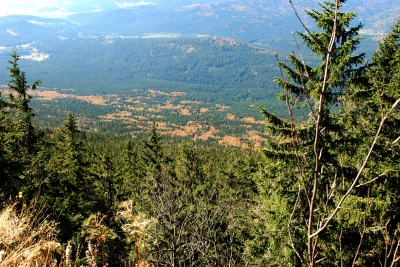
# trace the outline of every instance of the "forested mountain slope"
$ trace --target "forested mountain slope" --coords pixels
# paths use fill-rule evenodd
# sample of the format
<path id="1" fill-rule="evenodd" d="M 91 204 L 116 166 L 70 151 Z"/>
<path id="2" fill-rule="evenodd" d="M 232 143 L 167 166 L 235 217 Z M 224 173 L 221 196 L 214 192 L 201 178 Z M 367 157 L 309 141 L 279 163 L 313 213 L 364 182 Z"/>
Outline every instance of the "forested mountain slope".
<path id="1" fill-rule="evenodd" d="M 256 105 L 264 105 L 284 116 L 285 107 L 275 102 L 276 87 L 272 81 L 279 75 L 274 52 L 282 59 L 291 51 L 297 50 L 291 33 L 302 28 L 288 1 L 146 1 L 120 2 L 108 1 L 96 2 L 90 1 L 80 2 L 56 3 L 53 8 L 39 10 L 31 15 L 0 16 L 0 68 L 4 70 L 11 50 L 15 45 L 22 57 L 21 64 L 31 77 L 39 77 L 43 80 L 42 89 L 46 91 L 57 88 L 57 92 L 42 93 L 41 101 L 33 103 L 39 114 L 36 119 L 43 126 L 55 126 L 66 114 L 68 107 L 78 116 L 80 128 L 104 131 L 112 129 L 120 133 L 131 133 L 139 131 L 152 119 L 161 123 L 171 122 L 172 127 L 167 127 L 166 132 L 178 130 L 183 132 L 188 131 L 189 123 L 215 128 L 219 139 L 229 135 L 246 139 L 249 131 L 263 129 Z M 361 14 L 352 23 L 362 22 L 366 24 L 363 30 L 367 37 L 359 46 L 369 56 L 384 32 L 388 31 L 396 16 L 399 5 L 396 1 L 383 0 L 377 5 L 369 1 L 357 2 L 348 0 L 343 9 L 356 10 Z M 318 7 L 317 1 L 292 1 L 295 7 L 308 26 L 314 27 L 303 11 Z M 0 75 L 0 84 L 6 84 L 8 77 L 3 71 Z M 304 118 L 307 114 L 301 111 L 295 115 L 297 119 Z M 303 55 L 308 60 L 313 60 L 307 52 Z M 161 93 L 154 95 L 147 90 L 154 90 Z M 165 96 L 172 93 L 178 92 L 178 96 Z M 200 134 L 189 131 L 192 137 Z M 132 98 L 139 102 L 132 106 Z M 257 123 L 248 123 L 253 117 Z M 170 105 L 174 108 L 159 108 Z"/>
<path id="2" fill-rule="evenodd" d="M 176 266 L 297 266 L 304 267 L 331 266 L 398 266 L 400 255 L 400 186 L 399 182 L 400 158 L 400 19 L 370 56 L 360 51 L 361 25 L 352 23 L 357 14 L 341 10 L 344 0 L 336 0 L 308 13 L 318 30 L 298 34 L 308 53 L 291 52 L 287 57 L 278 57 L 279 74 L 274 81 L 279 88 L 278 100 L 286 110 L 286 117 L 265 105 L 258 107 L 265 120 L 242 118 L 226 111 L 231 108 L 208 99 L 209 108 L 197 98 L 183 99 L 190 94 L 200 97 L 206 89 L 216 89 L 204 95 L 222 94 L 219 89 L 239 83 L 238 77 L 251 84 L 266 77 L 268 72 L 258 72 L 258 64 L 268 62 L 268 50 L 230 39 L 207 37 L 189 41 L 164 39 L 149 47 L 140 45 L 143 40 L 130 40 L 137 54 L 146 55 L 146 61 L 155 65 L 154 71 L 128 51 L 121 58 L 112 52 L 109 57 L 116 71 L 107 68 L 98 58 L 108 56 L 103 46 L 119 45 L 118 41 L 104 38 L 79 38 L 64 48 L 78 60 L 63 66 L 63 57 L 54 62 L 54 71 L 82 72 L 82 81 L 91 75 L 91 68 L 105 75 L 125 71 L 124 59 L 141 67 L 132 71 L 132 79 L 146 88 L 123 88 L 116 90 L 118 94 L 94 95 L 95 90 L 102 90 L 103 76 L 93 89 L 84 82 L 81 89 L 91 93 L 75 94 L 75 88 L 48 89 L 41 87 L 45 82 L 24 71 L 23 66 L 36 73 L 35 64 L 13 51 L 7 65 L 8 79 L 0 93 L 0 266 L 49 266 L 58 267 L 133 266 L 148 267 Z M 223 114 L 226 124 L 260 123 L 265 130 L 257 148 L 250 139 L 244 147 L 220 146 L 222 137 L 206 143 L 191 141 L 217 135 L 218 131 L 212 118 Z M 160 133 L 170 126 L 172 117 L 184 121 L 191 138 L 167 139 Z M 72 108 L 80 117 L 68 112 L 56 127 L 46 128 L 39 126 Z M 29 55 L 44 66 L 53 58 L 37 50 Z M 203 50 L 223 55 L 194 63 L 186 58 L 204 58 Z M 253 60 L 244 64 L 231 56 L 235 50 Z M 72 48 L 76 43 L 100 48 L 77 51 Z M 116 132 L 120 119 L 125 130 L 132 127 L 128 136 Z M 72 77 L 59 75 L 56 79 L 80 85 Z M 239 76 L 223 73 L 231 67 L 243 71 Z M 107 121 L 116 128 L 98 133 Z M 172 90 L 171 86 L 191 85 L 183 91 Z M 47 107 L 46 120 L 34 121 Z M 242 97 L 245 108 L 249 103 L 249 94 Z M 82 115 L 93 111 L 96 121 Z M 195 117 L 206 120 L 202 124 L 188 119 Z M 307 116 L 298 117 L 299 111 L 305 111 Z M 102 116 L 92 107 L 101 107 Z M 201 84 L 202 78 L 209 79 L 206 85 Z M 158 65 L 162 61 L 176 64 Z M 79 125 L 88 127 L 89 131 L 82 130 Z M 170 118 L 162 117 L 170 111 Z M 49 76 L 53 69 L 48 65 Z M 240 102 L 233 97 L 232 103 Z"/>
<path id="3" fill-rule="evenodd" d="M 204 37 L 193 39 L 122 39 L 86 38 L 74 40 L 60 40 L 51 43 L 33 44 L 19 51 L 23 57 L 20 64 L 27 72 L 27 78 L 40 76 L 43 81 L 33 104 L 38 113 L 37 120 L 42 126 L 54 126 L 65 117 L 66 111 L 71 111 L 80 119 L 80 128 L 123 133 L 137 133 L 143 131 L 151 120 L 166 124 L 165 132 L 174 132 L 178 135 L 201 136 L 200 129 L 214 129 L 210 136 L 219 140 L 228 135 L 248 139 L 248 131 L 256 130 L 261 134 L 263 127 L 257 105 L 268 105 L 279 113 L 283 105 L 276 105 L 275 96 L 277 90 L 273 80 L 278 73 L 275 57 L 271 51 L 263 47 L 249 44 L 226 38 Z M 40 61 L 23 59 L 35 54 L 35 49 L 48 52 L 49 57 Z M 7 59 L 5 52 L 0 57 L 5 61 L 1 64 L 5 70 Z M 8 78 L 5 71 L 0 77 L 6 83 Z"/>

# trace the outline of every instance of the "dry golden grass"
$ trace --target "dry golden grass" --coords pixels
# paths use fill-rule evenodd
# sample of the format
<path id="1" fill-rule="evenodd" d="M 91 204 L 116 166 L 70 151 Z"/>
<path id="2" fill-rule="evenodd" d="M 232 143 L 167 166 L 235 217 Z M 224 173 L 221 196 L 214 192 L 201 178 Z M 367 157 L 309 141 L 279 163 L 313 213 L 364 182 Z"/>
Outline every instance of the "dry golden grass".
<path id="1" fill-rule="evenodd" d="M 235 46 L 239 45 L 239 41 L 238 43 L 236 40 L 228 38 L 225 38 L 213 37 L 212 40 L 213 41 L 217 44 L 223 46 L 221 45 Z M 240 11 L 240 7 L 243 7 L 239 5 L 236 5 L 235 8 Z"/>
<path id="2" fill-rule="evenodd" d="M 193 104 L 199 105 L 203 103 L 200 101 L 186 100 L 182 100 L 181 99 L 180 104 L 184 105 Z"/>
<path id="3" fill-rule="evenodd" d="M 171 92 L 170 95 L 175 97 L 178 96 L 184 96 L 187 94 L 184 92 L 173 91 L 175 92 Z"/>
<path id="4" fill-rule="evenodd" d="M 224 145 L 228 145 L 235 146 L 239 147 L 241 144 L 241 143 L 240 139 L 234 136 L 223 136 L 221 140 L 218 141 L 219 144 Z"/>
<path id="5" fill-rule="evenodd" d="M 228 113 L 227 115 L 226 113 L 226 118 L 229 120 L 236 120 L 237 119 L 235 115 L 233 114 Z"/>
<path id="6" fill-rule="evenodd" d="M 86 265 L 81 265 L 80 260 L 81 245 L 70 241 L 64 250 L 56 238 L 58 234 L 56 222 L 45 217 L 42 209 L 33 201 L 29 206 L 25 205 L 21 191 L 16 199 L 18 203 L 10 205 L 6 205 L 0 212 L 0 267 L 95 267 L 100 266 L 104 267 L 108 266 L 105 250 L 105 244 L 106 240 L 116 238 L 116 234 L 103 223 L 106 216 L 98 213 L 90 216 L 82 225 L 82 233 L 88 243 L 85 252 L 85 257 Z M 128 242 L 134 243 L 136 255 L 134 261 L 138 267 L 151 267 L 146 258 L 146 240 L 149 236 L 145 233 L 149 226 L 156 222 L 148 219 L 142 214 L 138 213 L 133 210 L 133 201 L 128 201 L 122 203 L 116 217 L 122 224 L 122 230 L 128 235 Z M 57 262 L 56 255 L 61 256 L 60 262 Z"/>
<path id="7" fill-rule="evenodd" d="M 103 267 L 107 267 L 107 262 L 105 250 L 105 243 L 107 239 L 113 239 L 117 237 L 113 230 L 106 226 L 103 222 L 107 217 L 102 214 L 98 213 L 90 216 L 83 224 L 83 231 L 86 237 L 85 239 L 88 243 L 88 248 L 86 252 L 86 257 L 88 261 L 88 267 L 97 267 L 96 263 L 99 248 L 100 246 L 102 258 L 101 262 Z"/>
<path id="8" fill-rule="evenodd" d="M 127 200 L 129 201 L 122 202 L 119 207 L 119 211 L 117 213 L 116 219 L 122 223 L 122 230 L 126 233 L 128 238 L 128 242 L 132 242 L 135 244 L 136 264 L 135 266 L 142 267 L 149 267 L 153 266 L 147 262 L 146 247 L 147 243 L 146 240 L 148 237 L 146 233 L 147 229 L 156 221 L 152 219 L 147 219 L 145 215 L 141 213 L 138 213 L 134 210 L 133 205 L 134 204 L 133 200 Z"/>
<path id="9" fill-rule="evenodd" d="M 216 109 L 219 111 L 224 111 L 230 108 L 229 106 L 219 104 L 215 104 Z"/>
<path id="10" fill-rule="evenodd" d="M 57 263 L 54 256 L 61 251 L 61 245 L 57 241 L 56 237 L 58 233 L 56 229 L 57 223 L 42 216 L 42 211 L 33 202 L 29 207 L 23 206 L 22 210 L 18 210 L 16 204 L 7 206 L 0 212 L 0 267 L 6 267 L 57 266 Z"/>
<path id="11" fill-rule="evenodd" d="M 200 114 L 206 113 L 207 112 L 211 110 L 209 108 L 201 107 L 200 110 Z"/>
<path id="12" fill-rule="evenodd" d="M 93 104 L 100 105 L 106 105 L 106 101 L 105 101 L 104 97 L 100 96 L 91 95 L 89 96 L 73 96 L 76 98 L 80 100 L 88 102 Z"/>
<path id="13" fill-rule="evenodd" d="M 138 106 L 140 107 L 134 106 L 130 106 L 126 107 L 130 110 L 137 111 L 144 111 L 145 109 L 145 107 L 143 106 Z"/>
<path id="14" fill-rule="evenodd" d="M 265 139 L 265 137 L 261 136 L 260 135 L 257 131 L 253 130 L 254 131 L 248 131 L 247 134 L 248 140 L 253 144 L 253 148 L 256 150 L 260 148 Z M 246 146 L 242 146 L 243 148 L 247 148 L 247 144 Z"/>
<path id="15" fill-rule="evenodd" d="M 218 132 L 218 131 L 214 126 L 210 126 L 206 131 L 199 135 L 195 138 L 193 139 L 196 140 L 196 139 L 203 140 L 207 140 L 211 138 L 217 138 L 216 135 Z"/>
<path id="16" fill-rule="evenodd" d="M 64 94 L 56 91 L 48 90 L 42 90 L 40 91 L 38 90 L 28 92 L 33 96 L 34 96 L 36 100 L 50 100 L 62 98 L 73 98 L 88 102 L 93 104 L 100 105 L 106 105 L 106 101 L 104 97 L 95 95 L 84 96 L 80 96 L 72 94 Z"/>
<path id="17" fill-rule="evenodd" d="M 245 122 L 253 124 L 265 124 L 267 123 L 263 120 L 257 120 L 251 117 L 245 117 L 247 118 L 243 118 L 242 121 Z"/>
<path id="18" fill-rule="evenodd" d="M 191 115 L 190 110 L 186 108 L 184 108 L 180 110 L 180 114 L 188 116 L 189 115 Z"/>

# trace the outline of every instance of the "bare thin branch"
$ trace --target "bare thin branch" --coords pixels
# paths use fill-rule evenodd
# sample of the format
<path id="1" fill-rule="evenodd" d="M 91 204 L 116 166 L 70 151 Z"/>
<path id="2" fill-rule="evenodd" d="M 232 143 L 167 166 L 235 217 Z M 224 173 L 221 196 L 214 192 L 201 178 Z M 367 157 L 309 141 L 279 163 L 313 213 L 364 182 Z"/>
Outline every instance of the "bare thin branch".
<path id="1" fill-rule="evenodd" d="M 297 164 L 300 172 L 301 178 L 303 184 L 303 188 L 307 198 L 309 204 L 310 200 L 309 193 L 306 186 L 305 181 L 303 168 L 303 164 L 302 164 L 298 153 L 299 151 L 298 146 L 300 143 L 296 129 L 292 111 L 292 108 L 290 104 L 289 98 L 289 94 L 287 86 L 287 82 L 285 80 L 284 82 L 283 73 L 281 66 L 279 64 L 279 60 L 277 55 L 275 54 L 278 64 L 280 71 L 281 76 L 284 83 L 284 85 L 285 99 L 289 114 L 291 127 L 291 132 L 293 148 L 296 155 Z"/>
<path id="2" fill-rule="evenodd" d="M 295 14 L 302 26 L 308 34 L 317 45 L 323 50 L 325 50 L 325 47 L 316 40 L 314 39 L 312 34 L 311 33 L 308 28 L 302 20 L 299 15 L 291 0 L 288 0 Z"/>
<path id="3" fill-rule="evenodd" d="M 360 184 L 356 186 L 357 188 L 371 183 L 383 176 L 387 174 L 388 173 L 387 169 L 385 172 L 376 177 L 369 181 L 362 184 Z"/>
<path id="4" fill-rule="evenodd" d="M 400 244 L 400 240 L 399 240 L 396 245 L 396 247 L 394 253 L 392 262 L 390 266 L 391 267 L 393 267 L 395 264 L 400 258 L 400 255 L 398 258 L 397 255 Z"/>
<path id="5" fill-rule="evenodd" d="M 319 155 L 321 152 L 319 149 L 320 135 L 321 133 L 320 128 L 322 123 L 323 111 L 323 107 L 325 98 L 325 93 L 327 89 L 328 83 L 329 70 L 331 55 L 334 45 L 336 37 L 338 12 L 339 12 L 339 2 L 340 1 L 336 0 L 335 14 L 333 23 L 333 27 L 330 41 L 327 52 L 326 62 L 322 87 L 320 94 L 319 102 L 318 113 L 315 132 L 314 147 L 314 151 L 315 163 L 313 185 L 309 216 L 309 225 L 307 230 L 308 236 L 308 253 L 310 261 L 310 266 L 315 266 L 314 256 L 315 248 L 312 248 L 313 238 L 321 232 L 320 230 L 317 234 L 312 234 L 313 230 L 314 211 L 315 200 L 317 191 L 319 176 L 318 172 L 320 168 L 320 164 Z M 324 226 L 326 227 L 329 222 Z"/>
<path id="6" fill-rule="evenodd" d="M 313 120 L 315 121 L 317 120 L 316 116 L 315 111 L 311 103 L 311 100 L 309 95 L 306 89 L 306 87 L 304 83 L 303 77 L 304 76 L 300 75 L 301 82 L 304 95 L 305 95 L 307 103 L 311 111 Z M 313 81 L 307 69 L 307 67 L 305 63 L 305 61 L 301 52 L 300 47 L 294 34 L 293 33 L 293 37 L 298 51 L 304 67 L 304 72 L 305 72 L 307 77 L 312 84 L 315 89 L 317 89 L 317 87 Z"/>
<path id="7" fill-rule="evenodd" d="M 300 198 L 301 186 L 299 183 L 299 187 L 297 197 L 295 204 L 293 208 L 293 210 L 289 219 L 288 226 L 287 224 L 289 237 L 291 243 L 290 244 L 290 245 L 302 263 L 303 261 L 303 260 L 301 256 L 297 250 L 296 250 L 291 233 L 290 228 L 294 214 L 298 205 Z"/>
<path id="8" fill-rule="evenodd" d="M 363 224 L 363 228 L 361 233 L 360 234 L 360 238 L 359 245 L 358 245 L 356 253 L 354 257 L 352 266 L 356 266 L 356 262 L 358 258 L 361 248 L 361 246 L 363 242 L 364 235 L 367 227 L 366 225 L 367 211 L 369 207 L 370 201 L 369 202 L 370 194 L 370 190 L 368 187 L 368 192 L 367 205 L 364 211 Z"/>
<path id="9" fill-rule="evenodd" d="M 396 140 L 391 143 L 394 144 L 398 142 L 400 139 L 400 135 Z"/>
<path id="10" fill-rule="evenodd" d="M 343 231 L 340 232 L 339 240 L 340 256 L 341 263 L 341 267 L 345 266 L 344 265 L 343 253 L 342 242 L 342 235 Z"/>

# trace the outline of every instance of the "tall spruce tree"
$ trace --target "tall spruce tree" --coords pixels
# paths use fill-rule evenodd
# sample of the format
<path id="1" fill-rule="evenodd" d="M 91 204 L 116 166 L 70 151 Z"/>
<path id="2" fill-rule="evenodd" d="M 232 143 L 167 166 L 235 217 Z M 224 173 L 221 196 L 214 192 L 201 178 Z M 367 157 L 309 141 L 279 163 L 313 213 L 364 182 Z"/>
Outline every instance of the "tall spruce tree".
<path id="1" fill-rule="evenodd" d="M 71 239 L 74 234 L 76 235 L 82 223 L 90 214 L 95 212 L 94 201 L 94 184 L 88 169 L 89 163 L 86 154 L 84 145 L 79 137 L 79 131 L 75 119 L 71 113 L 68 113 L 67 119 L 64 121 L 63 125 L 55 135 L 56 142 L 52 156 L 47 165 L 47 170 L 49 174 L 49 178 L 45 188 L 43 189 L 42 196 L 52 208 L 59 219 L 61 232 L 61 239 L 65 242 Z"/>
<path id="2" fill-rule="evenodd" d="M 24 179 L 29 171 L 31 161 L 37 151 L 37 146 L 39 135 L 32 123 L 33 111 L 29 105 L 31 98 L 27 91 L 36 89 L 40 82 L 39 80 L 35 81 L 32 85 L 28 85 L 25 74 L 20 68 L 18 64 L 19 57 L 15 48 L 11 55 L 12 59 L 8 62 L 12 65 L 7 69 L 10 73 L 10 81 L 7 85 L 8 89 L 8 97 L 4 99 L 0 97 L 0 184 L 0 193 L 3 195 L 14 195 L 28 182 Z"/>
<path id="3" fill-rule="evenodd" d="M 399 85 L 400 81 L 400 19 L 380 44 L 378 50 L 374 52 L 364 77 L 368 81 L 361 86 L 348 87 L 346 96 L 341 113 L 341 121 L 346 128 L 347 137 L 346 148 L 351 153 L 346 153 L 343 158 L 343 164 L 347 169 L 361 161 L 361 157 L 367 154 L 371 143 L 375 141 L 374 149 L 371 153 L 370 159 L 357 186 L 357 195 L 351 197 L 351 203 L 362 203 L 363 210 L 368 212 L 362 230 L 363 244 L 362 249 L 355 260 L 356 264 L 365 266 L 373 262 L 382 266 L 396 266 L 395 260 L 399 256 L 395 245 L 399 239 L 398 235 L 400 220 L 399 213 L 400 200 L 399 183 L 400 155 L 399 151 L 400 119 L 398 104 L 400 97 Z M 362 211 L 354 204 L 352 210 L 347 212 L 347 216 L 355 217 Z M 387 249 L 393 246 L 393 250 Z M 358 151 L 352 154 L 351 151 Z"/>
<path id="4" fill-rule="evenodd" d="M 341 12 L 342 0 L 320 4 L 321 11 L 314 10 L 306 12 L 314 21 L 319 30 L 315 32 L 305 28 L 305 33 L 299 33 L 303 42 L 320 62 L 317 66 L 306 64 L 300 52 L 297 56 L 293 54 L 289 55 L 289 63 L 278 62 L 283 72 L 281 79 L 277 77 L 276 82 L 282 89 L 281 98 L 288 104 L 289 120 L 281 119 L 265 110 L 261 109 L 267 120 L 267 129 L 272 135 L 266 144 L 264 151 L 266 163 L 264 168 L 260 170 L 257 180 L 261 199 L 261 205 L 258 211 L 263 217 L 266 229 L 258 236 L 259 242 L 254 246 L 254 253 L 262 254 L 261 262 L 270 264 L 300 266 L 315 266 L 319 264 L 326 266 L 348 265 L 357 261 L 358 248 L 362 240 L 358 230 L 363 227 L 363 215 L 366 211 L 365 199 L 356 199 L 359 205 L 356 222 L 349 222 L 355 218 L 345 218 L 347 209 L 356 207 L 355 203 L 345 206 L 345 200 L 360 193 L 354 189 L 365 169 L 365 165 L 370 159 L 370 154 L 361 152 L 360 160 L 349 165 L 343 160 L 347 155 L 356 154 L 361 150 L 356 146 L 348 147 L 351 130 L 344 125 L 342 114 L 332 111 L 335 106 L 343 107 L 343 103 L 348 96 L 348 88 L 366 86 L 365 80 L 362 75 L 365 68 L 359 66 L 363 60 L 364 54 L 356 55 L 355 50 L 361 38 L 358 34 L 361 25 L 352 26 L 351 22 L 357 14 L 350 12 Z M 305 123 L 297 123 L 294 119 L 294 107 L 299 103 L 304 104 L 310 109 L 310 117 Z M 369 149 L 375 149 L 373 139 L 363 145 Z"/>

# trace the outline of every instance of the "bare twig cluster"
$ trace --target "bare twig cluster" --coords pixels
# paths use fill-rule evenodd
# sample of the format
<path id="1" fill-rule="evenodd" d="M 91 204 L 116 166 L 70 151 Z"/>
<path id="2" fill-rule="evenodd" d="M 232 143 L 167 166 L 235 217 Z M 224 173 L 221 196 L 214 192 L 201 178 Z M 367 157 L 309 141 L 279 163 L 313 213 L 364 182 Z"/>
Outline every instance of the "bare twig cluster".
<path id="1" fill-rule="evenodd" d="M 146 230 L 154 221 L 146 218 L 143 214 L 135 212 L 133 205 L 133 200 L 129 200 L 121 203 L 120 208 L 117 214 L 117 218 L 122 224 L 122 230 L 127 234 L 129 243 L 134 242 L 135 246 L 136 257 L 135 262 L 135 266 L 140 267 L 150 267 L 151 265 L 147 262 L 146 241 Z"/>

